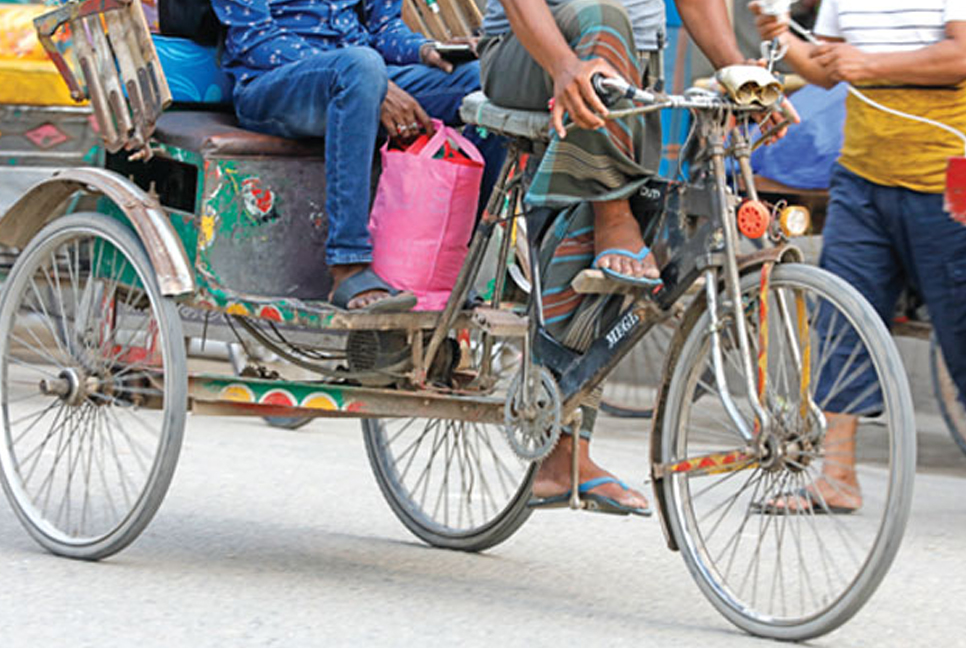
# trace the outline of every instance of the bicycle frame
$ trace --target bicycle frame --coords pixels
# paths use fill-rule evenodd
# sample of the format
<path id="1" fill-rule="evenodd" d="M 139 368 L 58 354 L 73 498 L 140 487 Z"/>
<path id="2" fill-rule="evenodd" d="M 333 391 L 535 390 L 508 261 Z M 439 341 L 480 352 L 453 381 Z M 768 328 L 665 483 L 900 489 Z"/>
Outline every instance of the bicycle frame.
<path id="1" fill-rule="evenodd" d="M 703 137 L 709 142 L 712 173 L 710 190 L 692 186 L 708 210 L 708 223 L 690 238 L 684 238 L 676 248 L 669 251 L 675 271 L 672 278 L 665 267 L 665 287 L 653 295 L 636 295 L 610 326 L 580 355 L 557 342 L 546 332 L 540 299 L 541 279 L 535 242 L 529 241 L 532 284 L 528 309 L 530 321 L 522 368 L 524 385 L 534 373 L 534 364 L 546 365 L 557 378 L 563 401 L 563 420 L 570 420 L 582 401 L 603 381 L 626 354 L 658 323 L 668 316 L 670 308 L 701 276 L 712 323 L 710 332 L 716 388 L 722 402 L 744 440 L 751 445 L 756 439 L 755 429 L 768 429 L 769 417 L 758 397 L 754 359 L 741 302 L 737 228 L 734 216 L 735 197 L 729 191 L 726 173 L 726 139 L 730 134 L 734 142 L 731 152 L 736 159 L 750 198 L 757 199 L 750 167 L 751 146 L 738 129 L 728 128 L 727 118 L 735 107 L 718 98 L 700 96 L 690 101 L 680 97 L 668 97 L 649 106 L 623 111 L 620 115 L 649 112 L 666 107 L 695 109 Z M 532 143 L 514 140 L 482 221 L 475 231 L 468 255 L 437 329 L 425 351 L 423 366 L 429 366 L 468 296 L 495 228 L 521 215 L 516 213 L 523 189 L 520 164 L 523 151 Z M 740 413 L 727 385 L 721 350 L 721 331 L 724 325 L 719 312 L 718 286 L 723 284 L 727 307 L 735 321 L 748 400 L 757 418 L 753 427 Z M 490 306 L 499 309 L 509 258 L 510 236 L 503 236 L 496 272 L 496 285 Z M 791 335 L 795 359 L 801 363 L 797 340 Z M 483 365 L 480 380 L 487 380 L 488 363 Z M 490 336 L 485 333 L 484 349 L 491 348 Z M 668 221 L 667 207 L 659 219 Z"/>

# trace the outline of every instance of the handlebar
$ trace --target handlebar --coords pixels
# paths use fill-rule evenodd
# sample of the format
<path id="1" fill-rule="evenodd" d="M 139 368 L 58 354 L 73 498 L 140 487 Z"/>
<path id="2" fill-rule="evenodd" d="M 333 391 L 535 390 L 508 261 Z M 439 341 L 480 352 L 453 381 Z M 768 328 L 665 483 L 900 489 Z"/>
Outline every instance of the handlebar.
<path id="1" fill-rule="evenodd" d="M 632 113 L 649 112 L 666 108 L 675 108 L 709 110 L 728 108 L 732 110 L 746 112 L 760 112 L 765 108 L 757 105 L 741 105 L 716 92 L 699 88 L 690 88 L 681 95 L 669 95 L 640 89 L 620 78 L 608 77 L 598 73 L 594 75 L 591 80 L 593 87 L 608 109 L 622 99 L 630 99 L 641 107 L 630 109 Z M 620 115 L 626 111 L 619 111 Z"/>

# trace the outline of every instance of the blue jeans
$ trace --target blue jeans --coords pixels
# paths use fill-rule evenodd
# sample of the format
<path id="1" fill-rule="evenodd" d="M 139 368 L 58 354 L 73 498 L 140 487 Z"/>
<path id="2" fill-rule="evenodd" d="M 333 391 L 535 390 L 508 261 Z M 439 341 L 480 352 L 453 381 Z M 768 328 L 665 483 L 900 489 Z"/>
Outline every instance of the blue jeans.
<path id="1" fill-rule="evenodd" d="M 899 295 L 907 284 L 912 285 L 923 298 L 949 370 L 963 397 L 966 391 L 966 228 L 950 219 L 943 209 L 943 196 L 871 183 L 837 164 L 833 169 L 827 219 L 823 233 L 823 244 L 820 265 L 849 282 L 868 300 L 888 327 L 891 322 Z M 869 387 L 874 377 L 872 370 L 856 372 L 866 362 L 864 357 L 849 358 L 853 348 L 845 338 L 817 381 L 817 401 L 829 398 L 825 408 L 831 412 L 868 413 L 877 409 L 878 390 Z M 816 323 L 820 339 L 825 339 L 830 319 L 819 314 Z M 844 379 L 831 395 L 832 384 L 841 372 Z"/>
<path id="2" fill-rule="evenodd" d="M 348 47 L 318 54 L 264 73 L 234 90 L 234 105 L 241 125 L 249 129 L 289 138 L 324 137 L 327 188 L 326 209 L 329 227 L 325 261 L 330 265 L 371 262 L 372 250 L 368 228 L 372 161 L 380 131 L 381 107 L 390 79 L 414 97 L 430 115 L 449 123 L 458 122 L 458 111 L 462 98 L 480 87 L 478 62 L 461 65 L 451 74 L 424 65 L 388 66 L 374 49 L 363 47 Z M 497 138 L 489 137 L 481 149 L 491 175 L 491 158 L 503 155 Z"/>

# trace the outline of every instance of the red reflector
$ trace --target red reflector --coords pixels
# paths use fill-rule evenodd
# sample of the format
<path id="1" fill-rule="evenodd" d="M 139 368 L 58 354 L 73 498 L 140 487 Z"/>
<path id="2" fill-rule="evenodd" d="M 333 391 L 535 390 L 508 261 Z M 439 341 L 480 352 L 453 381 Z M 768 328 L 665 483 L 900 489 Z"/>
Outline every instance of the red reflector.
<path id="1" fill-rule="evenodd" d="M 739 229 L 744 236 L 751 239 L 758 239 L 766 233 L 771 222 L 771 214 L 767 207 L 759 201 L 748 200 L 741 204 L 738 210 L 737 217 Z"/>
<path id="2" fill-rule="evenodd" d="M 954 157 L 949 159 L 947 170 L 944 208 L 954 220 L 966 225 L 966 157 Z"/>

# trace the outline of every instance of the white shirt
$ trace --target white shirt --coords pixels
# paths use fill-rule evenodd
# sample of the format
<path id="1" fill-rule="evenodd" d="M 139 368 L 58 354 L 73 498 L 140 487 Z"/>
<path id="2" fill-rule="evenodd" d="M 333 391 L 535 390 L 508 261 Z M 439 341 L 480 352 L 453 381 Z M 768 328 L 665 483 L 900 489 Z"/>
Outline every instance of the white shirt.
<path id="1" fill-rule="evenodd" d="M 946 38 L 945 27 L 947 22 L 966 21 L 966 0 L 822 0 L 814 29 L 816 35 L 834 38 L 840 38 L 863 51 L 872 53 L 916 50 L 937 43 Z"/>

